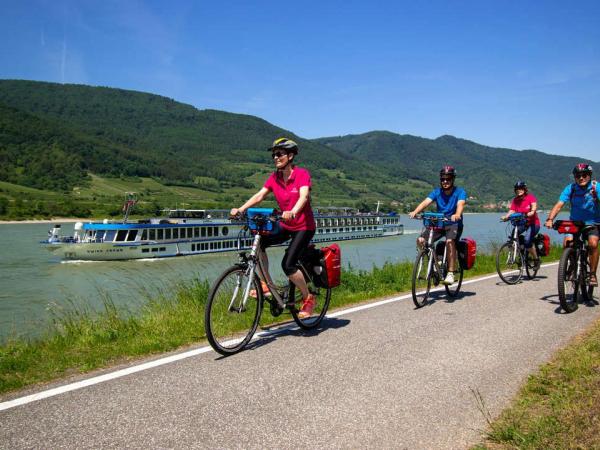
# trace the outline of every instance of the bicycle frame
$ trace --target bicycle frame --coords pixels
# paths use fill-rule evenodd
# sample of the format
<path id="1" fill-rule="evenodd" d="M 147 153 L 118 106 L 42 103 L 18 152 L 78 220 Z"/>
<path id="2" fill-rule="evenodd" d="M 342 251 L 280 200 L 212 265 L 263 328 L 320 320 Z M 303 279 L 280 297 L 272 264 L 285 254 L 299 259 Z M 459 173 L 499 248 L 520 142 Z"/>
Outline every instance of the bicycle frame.
<path id="1" fill-rule="evenodd" d="M 415 218 L 423 219 L 424 227 L 429 231 L 428 238 L 423 249 L 428 252 L 429 258 L 429 265 L 427 269 L 426 276 L 428 278 L 432 275 L 432 271 L 436 274 L 439 280 L 436 283 L 445 277 L 444 268 L 446 267 L 447 257 L 447 252 L 448 250 L 446 244 L 444 244 L 444 251 L 441 261 L 439 258 L 433 244 L 433 237 L 435 229 L 438 228 L 437 222 L 449 222 L 449 219 L 448 219 L 439 213 L 425 213 Z"/>
<path id="2" fill-rule="evenodd" d="M 517 244 L 513 246 L 514 249 L 510 256 L 510 260 L 508 261 L 511 265 L 515 261 L 517 256 L 517 252 L 520 252 L 522 257 L 522 261 L 526 261 L 525 247 L 520 241 L 519 237 L 520 235 L 519 231 L 519 227 L 526 224 L 526 219 L 523 216 L 519 217 L 511 217 L 510 220 L 513 229 L 511 233 L 508 237 L 508 242 Z"/>
<path id="3" fill-rule="evenodd" d="M 258 272 L 259 279 L 265 281 L 270 292 L 280 308 L 285 308 L 285 300 L 284 296 L 275 285 L 268 271 L 263 265 L 261 256 L 264 251 L 260 246 L 261 236 L 259 231 L 254 237 L 250 253 L 242 252 L 239 255 L 240 259 L 239 264 L 244 267 L 249 278 L 250 282 L 246 285 L 243 297 L 242 307 L 245 308 L 247 304 L 251 287 Z M 240 286 L 238 285 L 232 297 L 232 301 L 230 305 L 230 310 L 233 306 L 233 304 Z"/>

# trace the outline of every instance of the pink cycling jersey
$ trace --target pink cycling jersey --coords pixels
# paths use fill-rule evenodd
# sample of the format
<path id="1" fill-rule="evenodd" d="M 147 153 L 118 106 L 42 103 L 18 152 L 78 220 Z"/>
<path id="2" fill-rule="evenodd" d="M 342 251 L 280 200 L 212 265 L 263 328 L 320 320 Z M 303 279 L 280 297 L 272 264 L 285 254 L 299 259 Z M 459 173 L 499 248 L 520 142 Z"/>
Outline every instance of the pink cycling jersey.
<path id="1" fill-rule="evenodd" d="M 311 185 L 311 178 L 308 170 L 294 166 L 287 182 L 284 181 L 282 173 L 277 171 L 272 173 L 263 186 L 273 192 L 280 209 L 283 211 L 291 211 L 296 204 L 300 196 L 300 188 L 306 186 L 310 189 Z M 300 212 L 296 214 L 295 218 L 281 223 L 282 227 L 290 231 L 311 230 L 315 230 L 316 228 L 314 217 L 309 198 Z"/>
<path id="2" fill-rule="evenodd" d="M 532 208 L 532 204 L 537 202 L 536 198 L 533 194 L 529 193 L 521 197 L 515 197 L 512 201 L 510 206 L 510 210 L 519 213 L 526 214 L 530 212 Z M 536 212 L 533 216 L 527 218 L 527 225 L 540 225 L 539 217 Z"/>

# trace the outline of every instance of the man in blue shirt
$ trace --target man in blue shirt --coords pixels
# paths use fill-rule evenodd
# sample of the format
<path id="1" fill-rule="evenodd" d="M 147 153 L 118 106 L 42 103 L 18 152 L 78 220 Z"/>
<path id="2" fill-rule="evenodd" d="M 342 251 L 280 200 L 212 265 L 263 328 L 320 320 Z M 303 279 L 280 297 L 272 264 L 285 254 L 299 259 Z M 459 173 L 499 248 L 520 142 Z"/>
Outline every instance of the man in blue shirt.
<path id="1" fill-rule="evenodd" d="M 465 190 L 459 187 L 454 186 L 456 174 L 454 167 L 450 166 L 444 166 L 440 171 L 440 183 L 441 187 L 433 190 L 408 216 L 413 218 L 435 201 L 437 208 L 437 212 L 441 213 L 451 221 L 444 223 L 443 230 L 439 231 L 434 231 L 433 241 L 438 240 L 443 234 L 446 238 L 446 242 L 448 261 L 448 274 L 442 283 L 449 285 L 454 283 L 454 272 L 456 268 L 456 243 L 460 238 L 463 228 L 462 215 L 467 196 Z M 421 235 L 417 239 L 417 245 L 421 247 L 424 245 L 428 237 L 429 230 L 425 229 Z"/>
<path id="2" fill-rule="evenodd" d="M 570 217 L 571 220 L 584 222 L 587 225 L 596 225 L 587 232 L 588 245 L 590 269 L 591 272 L 589 282 L 590 286 L 597 287 L 598 285 L 596 273 L 599 257 L 598 249 L 600 216 L 600 207 L 596 185 L 596 181 L 591 180 L 593 171 L 591 165 L 585 163 L 581 163 L 574 166 L 573 173 L 576 183 L 569 184 L 561 193 L 558 201 L 551 210 L 545 223 L 545 227 L 552 227 L 553 221 L 565 203 L 569 202 L 571 206 Z"/>

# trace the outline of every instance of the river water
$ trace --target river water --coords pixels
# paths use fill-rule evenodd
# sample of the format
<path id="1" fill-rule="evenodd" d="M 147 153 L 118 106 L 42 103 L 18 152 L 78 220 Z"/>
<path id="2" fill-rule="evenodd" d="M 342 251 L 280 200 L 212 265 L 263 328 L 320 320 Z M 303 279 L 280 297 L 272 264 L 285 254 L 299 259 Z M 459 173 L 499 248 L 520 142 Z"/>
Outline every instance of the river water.
<path id="1" fill-rule="evenodd" d="M 163 293 L 167 294 L 181 281 L 187 282 L 197 279 L 213 279 L 226 267 L 236 261 L 236 252 L 162 259 L 102 262 L 61 262 L 38 243 L 46 237 L 50 224 L 0 224 L 0 341 L 9 336 L 33 336 L 43 330 L 52 316 L 52 312 L 75 307 L 100 308 L 107 295 L 118 306 L 134 311 L 146 299 Z M 406 228 L 403 236 L 341 242 L 343 265 L 359 269 L 370 269 L 387 261 L 396 262 L 413 259 L 415 254 L 415 237 L 420 228 L 420 223 L 403 216 L 402 222 Z M 465 236 L 472 236 L 478 243 L 478 251 L 485 251 L 493 243 L 502 242 L 506 236 L 506 224 L 499 222 L 499 213 L 465 215 Z M 277 248 L 269 250 L 272 271 L 277 274 L 283 249 Z M 556 232 L 545 230 L 557 243 L 560 239 Z M 73 224 L 66 224 L 64 234 L 70 234 Z"/>

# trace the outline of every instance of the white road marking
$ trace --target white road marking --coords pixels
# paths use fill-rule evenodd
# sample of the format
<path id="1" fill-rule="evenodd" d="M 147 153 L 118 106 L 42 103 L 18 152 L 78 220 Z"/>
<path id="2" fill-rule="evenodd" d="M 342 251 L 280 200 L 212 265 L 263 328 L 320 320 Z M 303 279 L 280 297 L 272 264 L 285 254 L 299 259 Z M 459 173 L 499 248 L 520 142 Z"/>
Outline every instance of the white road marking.
<path id="1" fill-rule="evenodd" d="M 0 411 L 9 409 L 86 387 L 101 383 L 153 368 L 168 364 L 212 351 L 210 345 L 197 349 L 166 357 L 106 374 L 79 381 L 8 401 L 0 403 Z M 411 298 L 413 294 L 407 294 L 400 296 L 391 298 L 338 311 L 327 315 L 328 318 L 333 318 L 385 305 L 391 303 Z M 290 330 L 299 329 L 296 325 L 285 325 L 276 329 L 263 331 L 256 333 L 252 340 Z M 463 285 L 476 283 L 490 279 L 496 278 L 498 274 L 494 274 L 463 281 Z M 558 261 L 540 266 L 543 267 L 550 267 L 558 264 Z M 431 292 L 441 291 L 443 287 L 432 289 Z"/>

